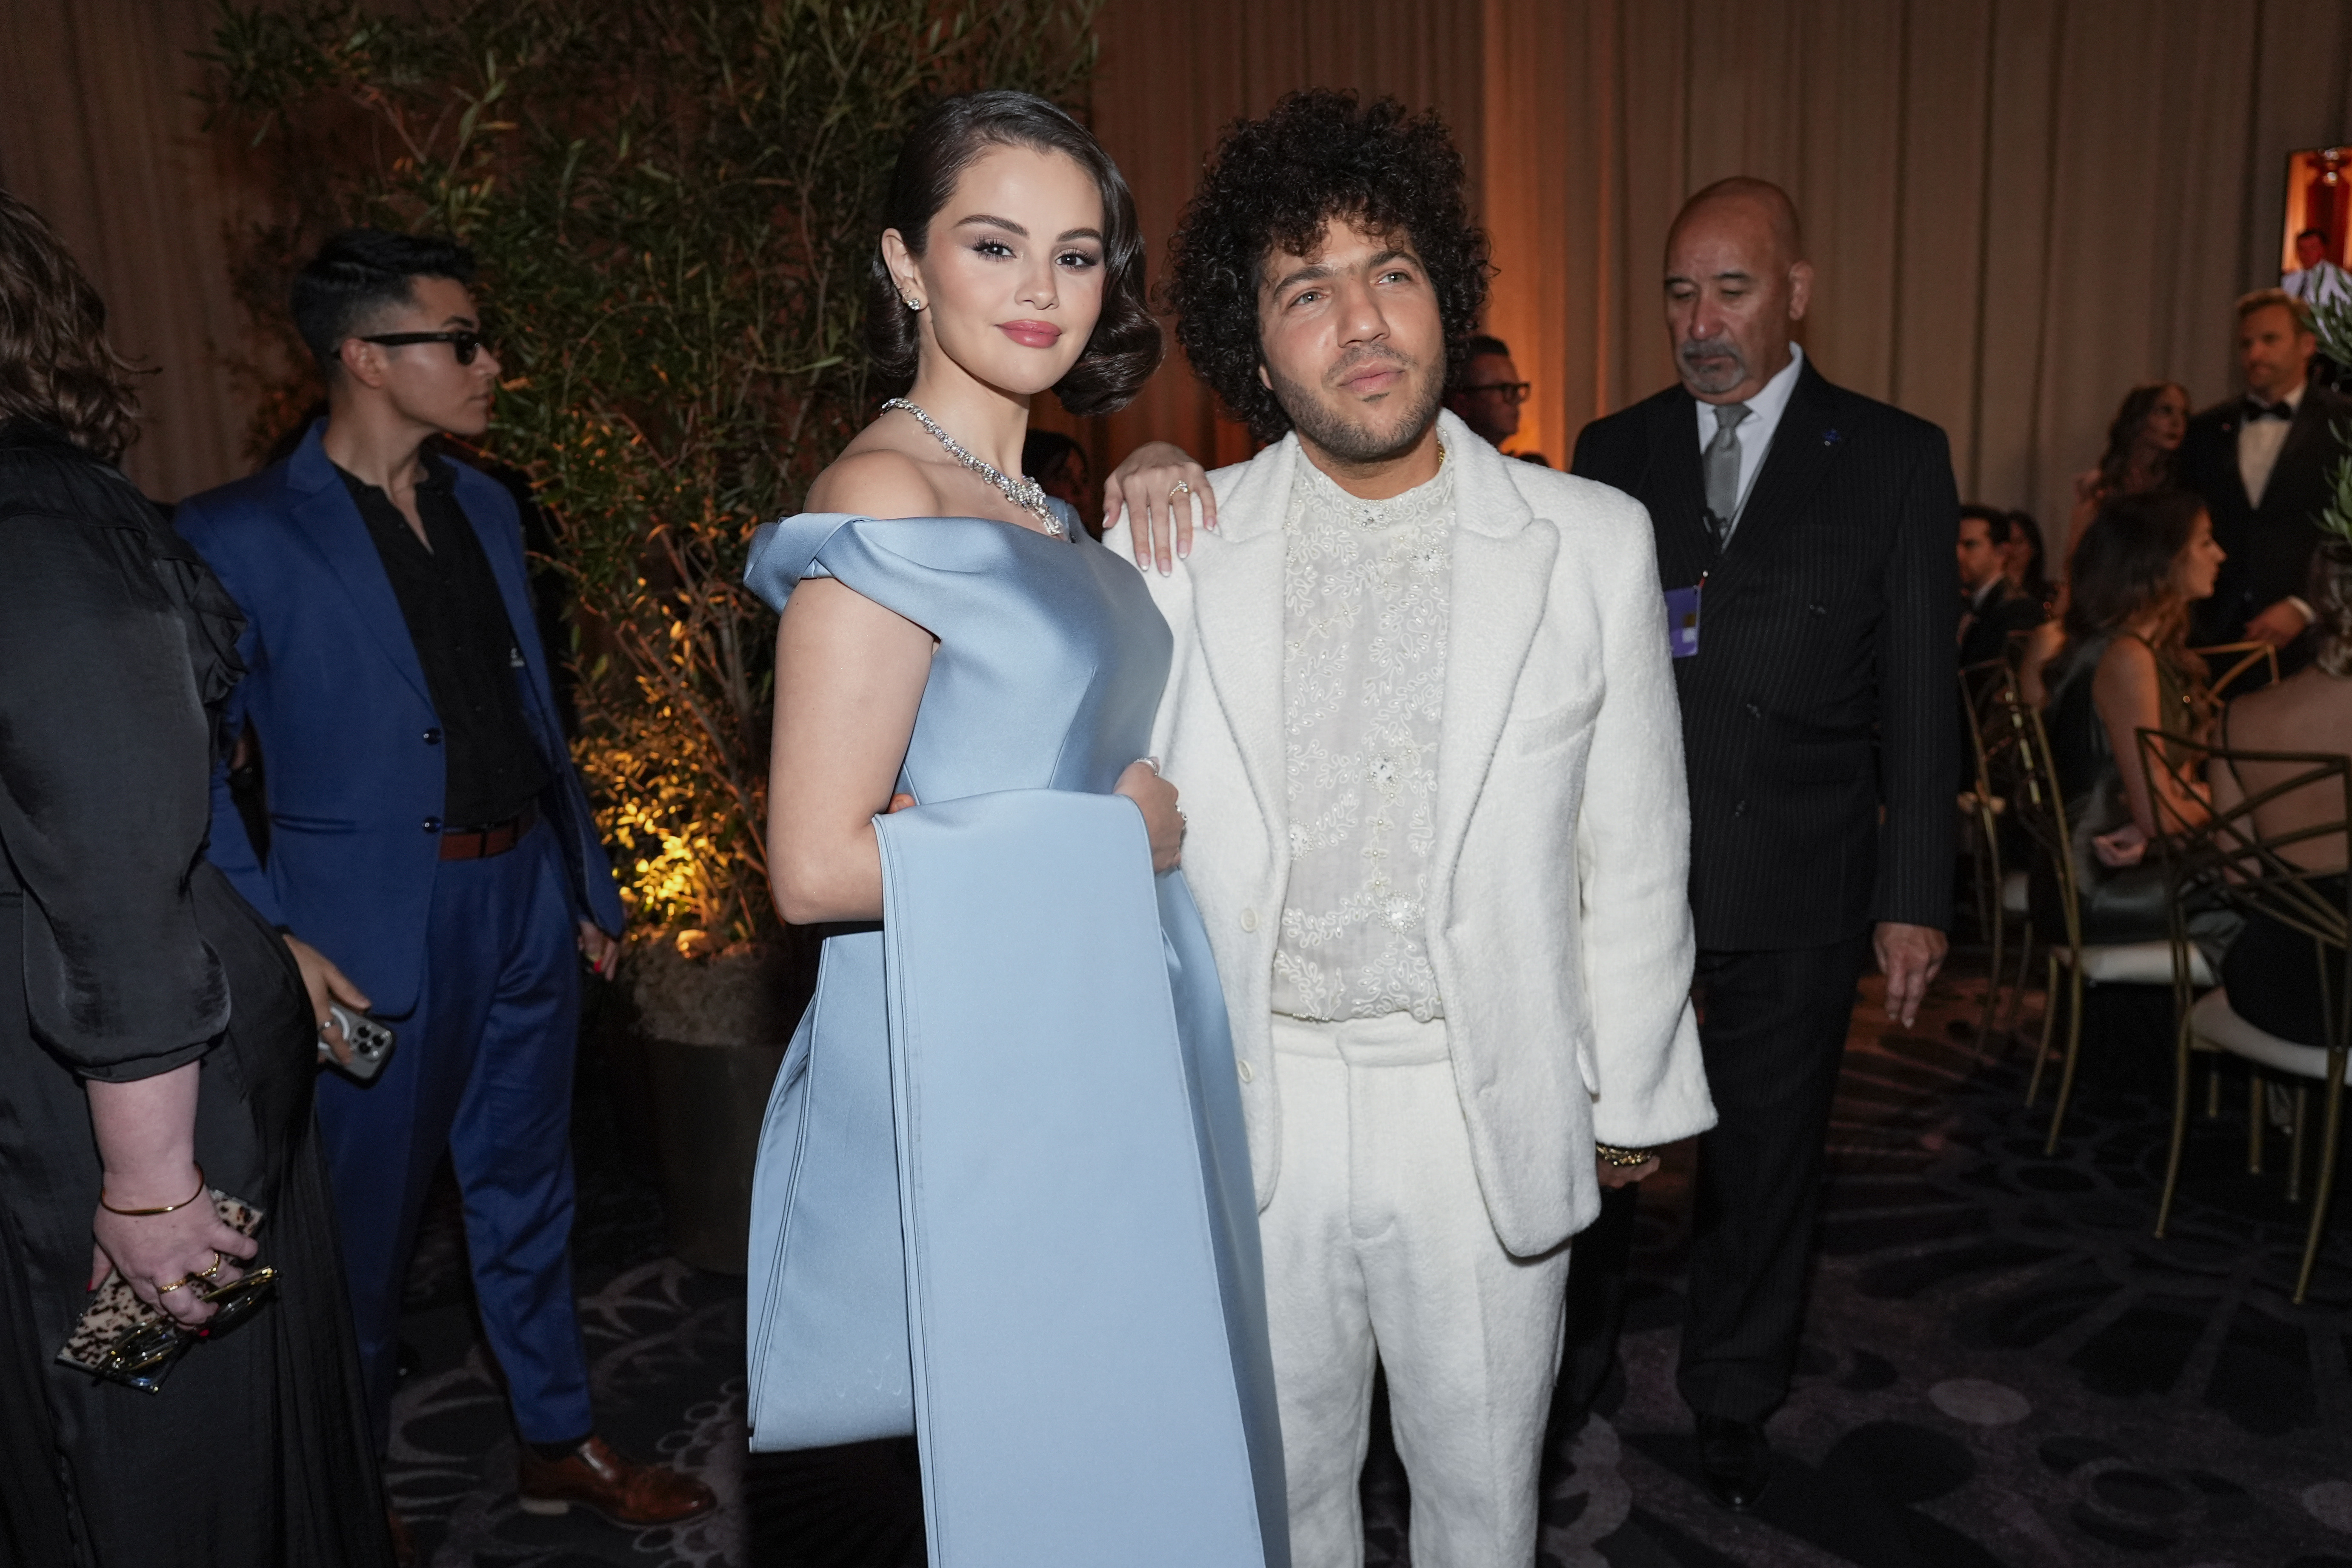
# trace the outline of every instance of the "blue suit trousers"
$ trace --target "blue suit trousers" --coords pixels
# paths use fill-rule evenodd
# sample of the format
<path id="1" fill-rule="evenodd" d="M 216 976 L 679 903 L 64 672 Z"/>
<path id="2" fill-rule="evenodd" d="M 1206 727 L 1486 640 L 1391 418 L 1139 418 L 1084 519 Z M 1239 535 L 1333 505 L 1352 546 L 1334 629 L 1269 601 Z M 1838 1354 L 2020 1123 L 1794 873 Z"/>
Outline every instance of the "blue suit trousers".
<path id="1" fill-rule="evenodd" d="M 506 1381 L 517 1426 L 524 1441 L 552 1444 L 592 1430 L 587 1372 L 572 1289 L 569 1245 L 575 1205 L 569 1132 L 581 989 L 573 909 L 555 837 L 542 824 L 505 856 L 440 863 L 433 889 L 422 989 L 414 1013 L 394 1022 L 400 1042 L 376 1082 L 363 1087 L 332 1071 L 320 1074 L 318 1100 L 372 1418 L 381 1442 L 387 1439 L 404 1284 L 429 1182 L 446 1148 L 463 1194 L 464 1221 L 481 1321 Z"/>

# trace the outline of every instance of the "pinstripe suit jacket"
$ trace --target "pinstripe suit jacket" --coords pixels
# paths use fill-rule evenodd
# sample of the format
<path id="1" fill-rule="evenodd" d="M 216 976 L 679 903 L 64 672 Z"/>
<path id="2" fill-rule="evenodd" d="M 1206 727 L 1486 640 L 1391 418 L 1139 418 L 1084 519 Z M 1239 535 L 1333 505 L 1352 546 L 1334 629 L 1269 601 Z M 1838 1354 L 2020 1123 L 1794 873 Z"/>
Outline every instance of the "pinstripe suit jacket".
<path id="1" fill-rule="evenodd" d="M 1702 949 L 1752 950 L 1827 945 L 1886 919 L 1943 929 L 1950 923 L 1956 752 L 1954 724 L 1957 493 L 1946 437 L 1937 426 L 1828 383 L 1808 359 L 1728 547 L 1720 548 L 1703 518 L 1704 485 L 1692 396 L 1678 385 L 1585 427 L 1577 445 L 1572 471 L 1626 490 L 1649 510 L 1664 587 L 1703 583 L 1698 653 L 1675 662 L 1691 790 L 1693 911 Z"/>

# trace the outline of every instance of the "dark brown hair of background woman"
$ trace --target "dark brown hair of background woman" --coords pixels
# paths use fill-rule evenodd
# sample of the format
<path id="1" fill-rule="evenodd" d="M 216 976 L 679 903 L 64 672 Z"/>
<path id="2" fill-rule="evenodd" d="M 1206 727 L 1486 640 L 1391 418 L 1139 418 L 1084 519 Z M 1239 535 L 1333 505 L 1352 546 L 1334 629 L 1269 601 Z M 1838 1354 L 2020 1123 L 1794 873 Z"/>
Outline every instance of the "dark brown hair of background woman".
<path id="1" fill-rule="evenodd" d="M 57 235 L 35 210 L 0 187 L 0 421 L 22 416 L 58 428 L 82 449 L 110 463 L 116 462 L 139 434 L 135 382 L 142 370 L 115 351 L 105 336 L 106 306 Z"/>

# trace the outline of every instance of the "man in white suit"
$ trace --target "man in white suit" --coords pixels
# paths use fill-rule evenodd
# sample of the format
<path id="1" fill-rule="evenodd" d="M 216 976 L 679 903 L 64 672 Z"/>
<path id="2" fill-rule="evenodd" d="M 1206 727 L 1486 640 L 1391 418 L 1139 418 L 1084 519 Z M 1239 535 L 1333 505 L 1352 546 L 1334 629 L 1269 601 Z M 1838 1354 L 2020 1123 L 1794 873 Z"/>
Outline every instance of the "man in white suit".
<path id="1" fill-rule="evenodd" d="M 1358 1487 L 1376 1360 L 1387 1369 L 1396 1440 L 1412 1485 L 1412 1558 L 1423 1568 L 1527 1568 L 1536 1555 L 1538 1450 L 1559 1348 L 1569 1238 L 1598 1212 L 1599 1187 L 1649 1170 L 1649 1151 L 1713 1122 L 1687 998 L 1695 947 L 1685 898 L 1688 818 L 1664 615 L 1643 510 L 1619 492 L 1502 457 L 1441 406 L 1449 360 L 1468 342 L 1486 288 L 1486 241 L 1466 218 L 1461 162 L 1437 121 L 1335 92 L 1304 92 L 1229 132 L 1175 238 L 1171 298 L 1192 365 L 1269 447 L 1197 486 L 1181 451 L 1147 448 L 1114 481 L 1114 546 L 1134 550 L 1176 642 L 1154 742 L 1191 814 L 1184 869 L 1206 919 L 1230 1009 L 1258 1195 L 1297 1568 L 1360 1563 Z M 1169 491 L 1188 522 L 1195 493 L 1222 524 L 1172 549 Z"/>

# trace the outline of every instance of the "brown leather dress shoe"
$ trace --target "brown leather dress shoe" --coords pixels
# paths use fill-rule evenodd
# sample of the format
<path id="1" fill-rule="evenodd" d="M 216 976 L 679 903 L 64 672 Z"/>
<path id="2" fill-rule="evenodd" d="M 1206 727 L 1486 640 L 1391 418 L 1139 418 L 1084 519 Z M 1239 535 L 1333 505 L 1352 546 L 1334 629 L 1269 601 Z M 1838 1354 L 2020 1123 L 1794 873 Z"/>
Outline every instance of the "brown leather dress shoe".
<path id="1" fill-rule="evenodd" d="M 620 1526 L 639 1527 L 675 1523 L 711 1510 L 716 1505 L 715 1494 L 704 1484 L 665 1466 L 637 1464 L 625 1458 L 600 1437 L 593 1436 L 559 1461 L 541 1458 L 527 1446 L 521 1451 L 518 1478 L 518 1500 L 522 1510 L 538 1515 L 561 1515 L 575 1503 Z"/>

